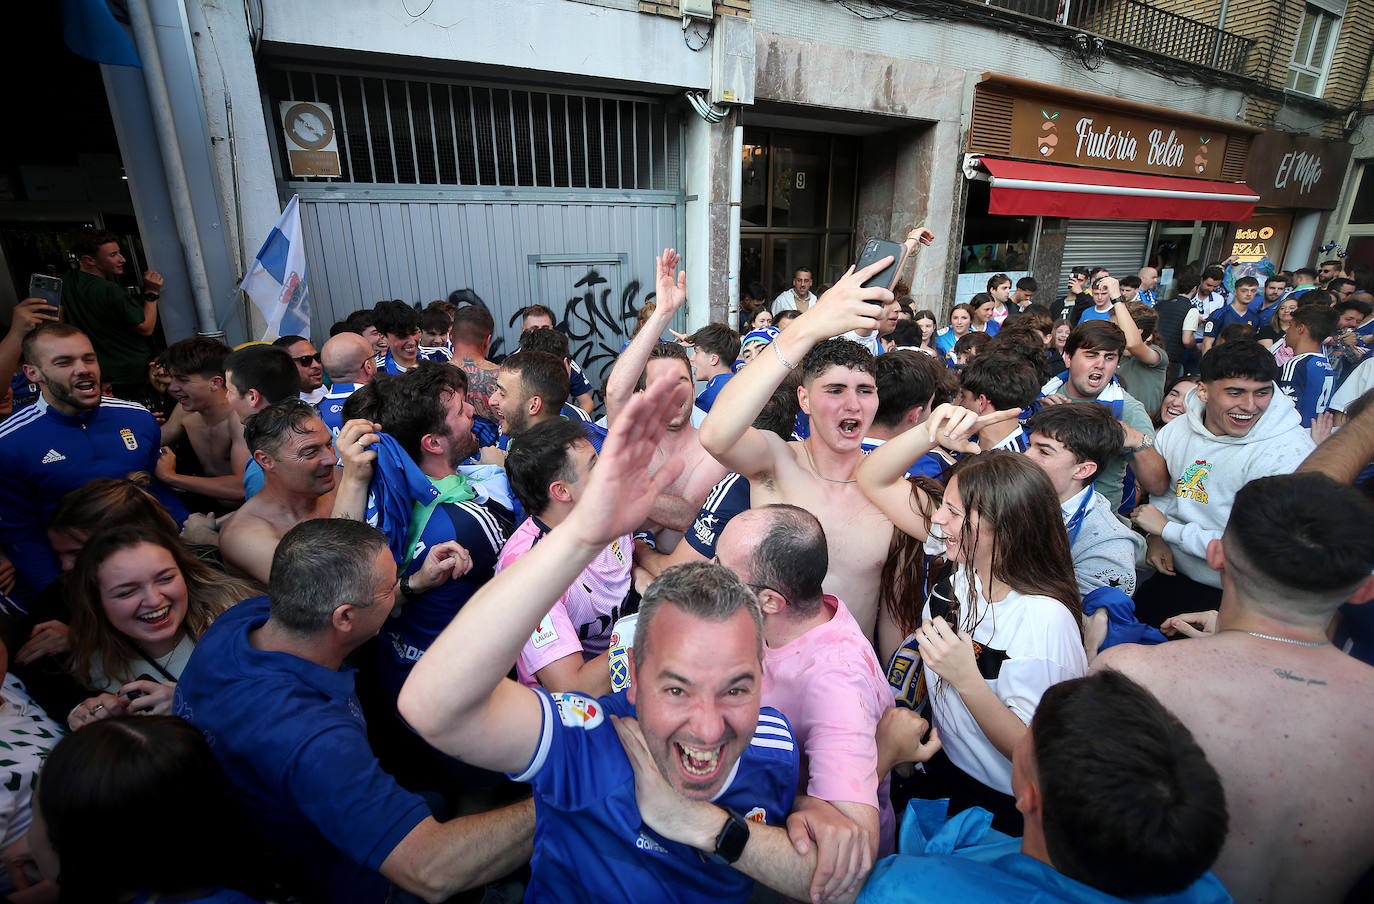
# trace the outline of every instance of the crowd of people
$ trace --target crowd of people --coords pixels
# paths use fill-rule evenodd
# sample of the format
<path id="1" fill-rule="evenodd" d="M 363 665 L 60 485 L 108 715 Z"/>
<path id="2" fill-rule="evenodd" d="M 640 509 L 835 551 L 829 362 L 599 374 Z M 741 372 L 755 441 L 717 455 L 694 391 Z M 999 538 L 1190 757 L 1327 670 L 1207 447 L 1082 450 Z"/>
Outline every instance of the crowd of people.
<path id="1" fill-rule="evenodd" d="M 555 309 L 525 307 L 518 349 L 492 361 L 493 316 L 479 301 L 383 302 L 339 321 L 319 347 L 301 335 L 238 347 L 196 336 L 150 354 L 161 279 L 146 273 L 142 300 L 114 286 L 124 262 L 114 235 L 84 233 L 59 307 L 23 300 L 0 347 L 10 413 L 0 426 L 0 582 L 3 900 L 33 902 L 699 901 L 1357 901 L 1374 893 L 1374 840 L 1363 830 L 1374 794 L 1361 765 L 1374 737 L 1360 701 L 1374 686 L 1374 627 L 1358 605 L 1373 596 L 1374 286 L 1369 269 L 1336 261 L 1258 280 L 1224 263 L 1160 278 L 1075 269 L 1060 299 L 1000 273 L 944 319 L 871 280 L 891 258 L 818 287 L 806 268 L 771 303 L 761 286 L 746 287 L 737 321 L 674 333 L 688 290 L 676 251 L 657 258 L 655 293 L 599 390 L 572 358 Z"/>

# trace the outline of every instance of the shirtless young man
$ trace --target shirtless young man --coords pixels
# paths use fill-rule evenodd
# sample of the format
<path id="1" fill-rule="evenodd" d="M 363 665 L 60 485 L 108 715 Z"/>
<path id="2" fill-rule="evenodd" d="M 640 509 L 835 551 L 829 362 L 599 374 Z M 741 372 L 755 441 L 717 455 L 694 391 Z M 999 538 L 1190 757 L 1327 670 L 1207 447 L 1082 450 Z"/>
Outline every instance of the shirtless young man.
<path id="1" fill-rule="evenodd" d="M 692 368 L 681 345 L 661 343 L 660 338 L 686 300 L 686 272 L 676 272 L 680 257 L 674 249 L 667 249 L 656 260 L 656 309 L 627 348 L 620 355 L 605 384 L 607 425 L 611 428 L 636 389 L 658 380 L 662 374 L 674 374 L 681 383 L 692 389 Z M 690 420 L 694 402 L 690 394 L 678 414 L 671 419 L 651 465 L 651 473 L 672 458 L 681 458 L 685 464 L 682 473 L 664 488 L 651 510 L 646 524 L 654 533 L 659 550 L 671 552 L 686 532 L 712 488 L 729 470 L 704 449 Z M 747 427 L 766 399 L 768 393 L 743 421 Z"/>
<path id="2" fill-rule="evenodd" d="M 305 520 L 331 517 L 337 483 L 336 468 L 338 460 L 333 451 L 330 432 L 311 405 L 293 397 L 268 406 L 244 421 L 244 439 L 253 457 L 264 471 L 264 487 L 227 520 L 220 532 L 220 548 L 225 562 L 264 584 L 268 583 L 275 547 L 288 530 Z"/>
<path id="3" fill-rule="evenodd" d="M 157 477 L 174 489 L 195 493 L 228 503 L 239 503 L 245 498 L 241 475 L 249 454 L 240 441 L 242 428 L 227 398 L 224 361 L 231 351 L 225 344 L 211 338 L 199 337 L 178 341 L 164 352 L 163 359 L 172 380 L 167 392 L 179 403 L 161 429 L 162 452 L 157 465 Z M 183 437 L 188 439 L 201 464 L 203 475 L 177 474 L 176 457 L 168 447 Z"/>
<path id="4" fill-rule="evenodd" d="M 1313 472 L 1256 479 L 1237 492 L 1224 535 L 1207 547 L 1208 563 L 1222 574 L 1222 596 L 1214 634 L 1155 646 L 1119 645 L 1101 653 L 1092 668 L 1115 668 L 1146 687 L 1187 726 L 1222 776 L 1231 830 L 1214 870 L 1238 902 L 1339 902 L 1374 862 L 1374 836 L 1367 829 L 1374 806 L 1374 784 L 1369 781 L 1368 753 L 1374 746 L 1374 720 L 1368 716 L 1368 702 L 1374 693 L 1374 670 L 1328 643 L 1327 626 L 1343 601 L 1367 599 L 1374 586 L 1374 532 L 1349 528 L 1374 522 L 1374 507 L 1356 490 Z M 1178 629 L 1193 636 L 1199 633 L 1185 623 Z"/>
<path id="5" fill-rule="evenodd" d="M 701 444 L 716 458 L 750 482 L 752 506 L 786 502 L 808 510 L 820 521 L 827 539 L 830 564 L 823 591 L 845 601 L 870 642 L 874 640 L 881 572 L 892 536 L 893 524 L 858 488 L 853 475 L 864 455 L 862 444 L 878 406 L 873 357 L 862 345 L 839 337 L 851 330 L 874 330 L 883 305 L 893 297 L 888 289 L 861 286 L 863 282 L 892 263 L 889 257 L 860 271 L 849 271 L 767 348 L 725 385 L 701 428 Z M 802 370 L 802 384 L 797 393 L 801 409 L 810 416 L 811 430 L 808 440 L 788 442 L 750 425 L 781 381 L 798 365 Z"/>

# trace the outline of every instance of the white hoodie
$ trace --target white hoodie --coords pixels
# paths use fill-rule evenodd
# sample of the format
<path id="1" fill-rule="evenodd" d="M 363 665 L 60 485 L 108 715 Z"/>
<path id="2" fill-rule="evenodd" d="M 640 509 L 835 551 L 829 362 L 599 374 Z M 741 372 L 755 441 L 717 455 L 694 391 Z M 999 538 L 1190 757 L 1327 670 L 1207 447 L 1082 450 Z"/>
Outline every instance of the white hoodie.
<path id="1" fill-rule="evenodd" d="M 1220 588 L 1220 574 L 1208 566 L 1205 553 L 1209 542 L 1222 536 L 1236 492 L 1250 480 L 1293 472 L 1315 447 L 1293 404 L 1275 383 L 1271 403 L 1245 437 L 1215 436 L 1205 426 L 1205 406 L 1194 388 L 1185 399 L 1187 413 L 1166 425 L 1157 435 L 1156 448 L 1165 459 L 1175 483 L 1175 494 L 1150 499 L 1169 520 L 1162 535 L 1173 551 L 1175 570 L 1198 582 Z"/>

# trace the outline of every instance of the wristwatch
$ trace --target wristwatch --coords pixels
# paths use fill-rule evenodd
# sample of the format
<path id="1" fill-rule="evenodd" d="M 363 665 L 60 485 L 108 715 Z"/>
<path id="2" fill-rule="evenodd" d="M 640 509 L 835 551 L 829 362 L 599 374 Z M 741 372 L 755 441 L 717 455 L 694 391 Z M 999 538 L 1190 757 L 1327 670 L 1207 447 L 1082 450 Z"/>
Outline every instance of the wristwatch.
<path id="1" fill-rule="evenodd" d="M 716 838 L 714 851 L 707 856 L 714 862 L 725 865 L 732 865 L 740 858 L 749 839 L 750 831 L 747 821 L 736 812 L 726 809 L 727 819 Z"/>
<path id="2" fill-rule="evenodd" d="M 400 578 L 399 585 L 399 591 L 403 600 L 408 600 L 413 599 L 416 595 L 411 588 L 409 580 L 410 575 L 404 575 Z"/>
<path id="3" fill-rule="evenodd" d="M 160 297 L 160 293 L 153 291 L 146 291 L 141 295 L 145 301 L 157 301 Z"/>
<path id="4" fill-rule="evenodd" d="M 1127 453 L 1133 455 L 1143 451 L 1154 446 L 1154 438 L 1150 435 L 1144 433 L 1142 443 L 1138 446 L 1127 449 Z"/>

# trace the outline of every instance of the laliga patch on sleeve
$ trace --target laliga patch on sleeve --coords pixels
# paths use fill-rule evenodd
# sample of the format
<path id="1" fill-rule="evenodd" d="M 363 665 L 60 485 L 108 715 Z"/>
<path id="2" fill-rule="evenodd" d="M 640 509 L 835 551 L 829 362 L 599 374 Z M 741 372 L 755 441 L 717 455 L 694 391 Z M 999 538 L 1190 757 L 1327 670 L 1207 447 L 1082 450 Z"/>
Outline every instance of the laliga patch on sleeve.
<path id="1" fill-rule="evenodd" d="M 598 701 L 578 694 L 564 692 L 551 695 L 558 712 L 561 723 L 568 727 L 580 727 L 588 730 L 599 726 L 604 720 L 602 708 Z"/>
<path id="2" fill-rule="evenodd" d="M 531 637 L 531 645 L 536 648 L 541 648 L 558 639 L 558 634 L 549 615 L 546 615 L 541 621 Z"/>

